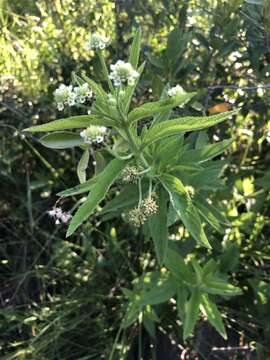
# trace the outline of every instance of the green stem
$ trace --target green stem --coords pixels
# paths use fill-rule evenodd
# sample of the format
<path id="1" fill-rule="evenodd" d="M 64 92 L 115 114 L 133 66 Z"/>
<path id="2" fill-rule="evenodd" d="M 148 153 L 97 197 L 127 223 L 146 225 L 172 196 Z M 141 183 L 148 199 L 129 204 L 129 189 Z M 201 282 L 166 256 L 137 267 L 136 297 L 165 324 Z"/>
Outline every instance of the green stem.
<path id="1" fill-rule="evenodd" d="M 97 52 L 102 68 L 104 74 L 106 78 L 109 88 L 112 93 L 114 93 L 114 88 L 110 79 L 109 76 L 108 70 L 106 65 L 101 51 L 99 49 Z"/>
<path id="2" fill-rule="evenodd" d="M 122 328 L 120 325 L 120 328 L 119 328 L 114 341 L 113 347 L 110 353 L 109 360 L 112 360 L 113 358 L 114 353 L 117 345 L 118 340 L 120 336 L 121 330 L 122 332 Z"/>

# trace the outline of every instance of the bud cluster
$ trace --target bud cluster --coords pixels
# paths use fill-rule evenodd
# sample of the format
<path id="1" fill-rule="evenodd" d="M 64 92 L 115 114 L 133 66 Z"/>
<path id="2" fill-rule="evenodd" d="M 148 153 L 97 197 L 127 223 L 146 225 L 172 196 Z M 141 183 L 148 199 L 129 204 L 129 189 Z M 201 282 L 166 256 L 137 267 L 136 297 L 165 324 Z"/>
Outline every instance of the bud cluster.
<path id="1" fill-rule="evenodd" d="M 87 83 L 85 83 L 77 87 L 74 87 L 71 85 L 68 86 L 64 84 L 61 84 L 58 89 L 55 90 L 54 95 L 55 102 L 58 110 L 63 110 L 65 106 L 72 106 L 76 104 L 80 104 L 92 98 L 92 91 Z"/>
<path id="2" fill-rule="evenodd" d="M 131 210 L 128 214 L 128 222 L 131 224 L 136 227 L 140 227 L 141 226 L 146 222 L 149 217 L 157 212 L 158 207 L 155 200 L 152 198 L 145 198 L 139 205 L 139 206 Z"/>
<path id="3" fill-rule="evenodd" d="M 186 92 L 184 90 L 180 85 L 176 85 L 176 86 L 169 89 L 167 93 L 168 93 L 168 96 L 173 97 L 179 96 L 180 95 Z"/>
<path id="4" fill-rule="evenodd" d="M 80 132 L 80 135 L 83 139 L 86 144 L 98 144 L 102 143 L 105 139 L 105 135 L 107 131 L 106 127 L 102 126 L 100 126 L 90 125 L 89 127 L 84 130 Z"/>
<path id="5" fill-rule="evenodd" d="M 118 60 L 115 65 L 114 63 L 110 66 L 111 72 L 109 76 L 111 80 L 113 80 L 114 85 L 117 87 L 119 86 L 128 84 L 129 85 L 134 85 L 135 83 L 136 78 L 138 78 L 139 74 L 132 66 L 130 63 L 126 63 L 122 60 Z"/>
<path id="6" fill-rule="evenodd" d="M 57 225 L 61 223 L 67 223 L 72 217 L 72 215 L 68 212 L 64 212 L 61 208 L 55 207 L 53 209 L 48 211 L 48 214 L 55 219 L 55 224 Z"/>
<path id="7" fill-rule="evenodd" d="M 195 189 L 191 186 L 187 185 L 189 186 L 185 186 L 185 189 L 188 194 L 191 198 L 194 197 L 195 191 Z"/>
<path id="8" fill-rule="evenodd" d="M 110 39 L 102 35 L 98 34 L 93 34 L 90 39 L 88 43 L 87 44 L 87 48 L 91 50 L 98 49 L 96 50 L 101 50 L 105 48 L 108 44 Z"/>

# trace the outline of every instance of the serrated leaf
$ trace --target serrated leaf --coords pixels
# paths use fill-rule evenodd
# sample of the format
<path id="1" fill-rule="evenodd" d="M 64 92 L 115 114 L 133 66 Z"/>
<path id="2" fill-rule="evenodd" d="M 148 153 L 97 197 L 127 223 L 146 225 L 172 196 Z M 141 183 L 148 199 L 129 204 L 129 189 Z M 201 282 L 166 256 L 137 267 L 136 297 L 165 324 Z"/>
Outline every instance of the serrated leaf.
<path id="1" fill-rule="evenodd" d="M 232 111 L 224 113 L 210 116 L 206 117 L 194 117 L 192 116 L 163 121 L 164 122 L 157 124 L 151 128 L 149 130 L 144 137 L 142 147 L 144 147 L 152 143 L 167 137 L 181 133 L 210 127 L 215 125 L 225 120 L 237 112 L 238 111 Z"/>
<path id="2" fill-rule="evenodd" d="M 226 341 L 227 337 L 227 336 L 225 328 L 222 320 L 221 315 L 216 305 L 212 302 L 210 300 L 207 294 L 202 294 L 201 299 L 202 297 L 202 301 L 201 308 L 203 312 L 206 316 L 208 320 L 211 324 L 217 331 Z"/>
<path id="3" fill-rule="evenodd" d="M 63 119 L 56 120 L 45 124 L 30 127 L 23 130 L 29 132 L 47 132 L 61 130 L 66 130 L 80 128 L 85 128 L 91 125 L 104 126 L 113 126 L 114 122 L 103 118 L 99 116 L 95 115 L 83 115 L 79 116 L 75 116 Z"/>
<path id="4" fill-rule="evenodd" d="M 79 134 L 70 132 L 59 131 L 59 132 L 52 133 L 44 136 L 39 139 L 39 142 L 44 146 L 48 148 L 55 149 L 63 149 L 70 148 L 84 144 L 84 142 L 82 138 Z"/>
<path id="5" fill-rule="evenodd" d="M 80 207 L 72 218 L 69 227 L 67 231 L 67 237 L 71 235 L 91 214 L 94 210 L 97 205 L 102 201 L 110 187 L 126 165 L 128 162 L 117 159 L 114 159 L 108 164 L 104 170 L 100 173 L 99 177 L 99 181 L 95 183 L 92 187 L 91 191 L 86 200 Z"/>
<path id="6" fill-rule="evenodd" d="M 163 185 L 169 194 L 171 203 L 174 208 L 183 222 L 184 225 L 195 240 L 202 245 L 208 248 L 212 248 L 205 234 L 198 211 L 194 206 L 191 199 L 187 193 L 183 184 L 180 179 L 168 174 L 161 175 L 161 180 Z"/>
<path id="7" fill-rule="evenodd" d="M 169 110 L 177 106 L 183 105 L 189 101 L 190 99 L 196 95 L 196 93 L 184 93 L 177 96 L 169 98 L 170 99 L 161 100 L 156 102 L 152 102 L 146 103 L 136 108 L 129 113 L 128 118 L 128 123 L 130 124 L 143 118 L 149 117 L 153 117 L 155 115 L 165 111 L 165 110 Z"/>
<path id="8" fill-rule="evenodd" d="M 168 239 L 167 216 L 167 202 L 164 189 L 159 189 L 158 193 L 157 202 L 158 208 L 157 213 L 151 216 L 149 220 L 150 233 L 153 240 L 156 253 L 159 264 L 161 266 L 163 265 L 166 254 L 168 243 Z"/>
<path id="9" fill-rule="evenodd" d="M 185 309 L 184 325 L 183 334 L 183 339 L 186 340 L 186 338 L 192 334 L 194 328 L 199 315 L 199 309 L 201 298 L 201 294 L 198 288 L 194 288 L 192 292 L 191 296 L 189 300 L 186 304 Z"/>
<path id="10" fill-rule="evenodd" d="M 89 155 L 89 150 L 90 149 L 86 148 L 83 153 L 81 158 L 77 166 L 77 173 L 80 183 L 84 183 L 86 180 L 86 170 L 88 166 L 89 159 L 90 153 Z"/>
<path id="11" fill-rule="evenodd" d="M 139 60 L 141 43 L 141 28 L 139 27 L 136 32 L 132 43 L 129 57 L 128 62 L 136 69 L 137 69 Z"/>

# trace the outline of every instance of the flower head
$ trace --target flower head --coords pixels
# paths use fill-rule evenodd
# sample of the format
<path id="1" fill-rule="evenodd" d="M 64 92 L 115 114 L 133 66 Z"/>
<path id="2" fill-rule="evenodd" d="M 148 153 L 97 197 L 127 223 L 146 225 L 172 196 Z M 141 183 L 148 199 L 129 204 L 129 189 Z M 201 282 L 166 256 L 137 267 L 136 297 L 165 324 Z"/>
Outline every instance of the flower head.
<path id="1" fill-rule="evenodd" d="M 75 94 L 74 94 L 72 85 L 67 86 L 63 84 L 61 84 L 58 89 L 56 89 L 54 93 L 54 97 L 58 110 L 63 110 L 66 105 L 71 106 L 75 104 Z"/>
<path id="2" fill-rule="evenodd" d="M 140 205 L 140 209 L 143 214 L 147 217 L 148 217 L 156 213 L 158 208 L 158 206 L 155 200 L 154 199 L 149 197 L 149 198 L 144 199 Z"/>
<path id="3" fill-rule="evenodd" d="M 131 210 L 130 210 L 128 214 L 128 222 L 132 225 L 136 227 L 140 227 L 141 226 L 145 223 L 147 219 L 145 215 L 140 211 L 140 208 L 135 208 Z"/>
<path id="4" fill-rule="evenodd" d="M 106 37 L 102 35 L 98 34 L 93 34 L 90 39 L 88 43 L 87 44 L 88 49 L 98 49 L 100 50 L 105 49 L 109 42 L 109 39 Z"/>
<path id="5" fill-rule="evenodd" d="M 86 144 L 91 144 L 95 143 L 98 144 L 103 142 L 105 138 L 106 131 L 107 131 L 106 127 L 102 126 L 98 126 L 92 125 L 86 129 L 81 132 L 80 131 L 80 135 L 83 139 Z"/>
<path id="6" fill-rule="evenodd" d="M 72 216 L 69 212 L 65 212 L 60 208 L 54 207 L 53 209 L 48 211 L 48 214 L 55 219 L 55 224 L 57 225 L 61 223 L 67 223 L 72 217 Z"/>
<path id="7" fill-rule="evenodd" d="M 122 181 L 125 183 L 136 183 L 138 179 L 138 169 L 136 167 L 132 166 L 127 166 L 122 172 Z"/>
<path id="8" fill-rule="evenodd" d="M 179 85 L 176 85 L 176 86 L 169 89 L 168 92 L 167 92 L 170 97 L 173 97 L 181 95 L 181 94 L 185 93 L 184 89 Z"/>
<path id="9" fill-rule="evenodd" d="M 80 86 L 74 88 L 74 92 L 75 100 L 76 103 L 84 103 L 86 100 L 90 100 L 93 94 L 91 89 L 87 83 L 85 83 Z"/>
<path id="10" fill-rule="evenodd" d="M 115 86 L 126 85 L 126 84 L 130 85 L 134 85 L 136 79 L 139 75 L 139 73 L 134 69 L 130 63 L 126 63 L 121 60 L 119 60 L 116 62 L 117 63 L 110 66 L 111 70 L 110 77 L 113 81 Z"/>

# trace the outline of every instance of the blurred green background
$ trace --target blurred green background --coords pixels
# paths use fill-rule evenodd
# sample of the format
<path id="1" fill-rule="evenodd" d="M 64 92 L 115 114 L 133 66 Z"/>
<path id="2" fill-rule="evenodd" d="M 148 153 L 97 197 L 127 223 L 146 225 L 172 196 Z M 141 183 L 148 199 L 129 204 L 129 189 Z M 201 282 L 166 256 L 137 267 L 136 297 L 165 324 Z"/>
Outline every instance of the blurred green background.
<path id="1" fill-rule="evenodd" d="M 93 32 L 101 32 L 111 37 L 111 45 L 106 53 L 108 63 L 126 58 L 128 46 L 136 28 L 141 25 L 143 32 L 142 59 L 148 61 L 135 102 L 154 99 L 160 95 L 164 83 L 179 84 L 186 90 L 198 92 L 196 107 L 188 110 L 194 114 L 213 113 L 237 107 L 241 109 L 235 121 L 217 127 L 209 134 L 215 138 L 234 137 L 235 141 L 227 154 L 224 169 L 224 186 L 213 194 L 232 224 L 223 235 L 212 231 L 208 234 L 214 246 L 214 253 L 226 271 L 230 271 L 244 291 L 244 295 L 219 304 L 230 332 L 229 341 L 221 346 L 240 348 L 234 351 L 224 350 L 215 354 L 210 350 L 222 340 L 201 321 L 192 340 L 187 344 L 181 344 L 175 314 L 169 309 L 164 309 L 162 328 L 180 344 L 180 352 L 186 351 L 185 359 L 270 359 L 270 288 L 269 284 L 270 264 L 270 205 L 269 200 L 270 178 L 270 107 L 270 0 L 189 0 L 35 0 L 0 0 L 0 178 L 1 186 L 0 209 L 0 359 L 67 360 L 108 359 L 124 310 L 125 300 L 121 290 L 122 285 L 129 288 L 132 280 L 151 266 L 152 244 L 123 224 L 121 217 L 102 219 L 97 215 L 69 240 L 65 240 L 65 229 L 54 225 L 45 212 L 55 203 L 59 191 L 76 184 L 76 162 L 80 155 L 74 150 L 57 152 L 43 148 L 36 139 L 21 133 L 22 129 L 33 124 L 39 124 L 64 116 L 57 112 L 53 100 L 53 92 L 60 83 L 69 83 L 73 71 L 79 74 L 83 72 L 99 81 L 102 77 L 95 54 L 86 49 L 85 43 Z M 135 326 L 120 337 L 115 359 L 137 359 L 131 347 L 138 330 Z M 180 238 L 188 252 L 199 253 L 197 248 L 190 248 L 183 234 L 179 234 L 179 229 L 176 225 L 170 239 Z"/>

